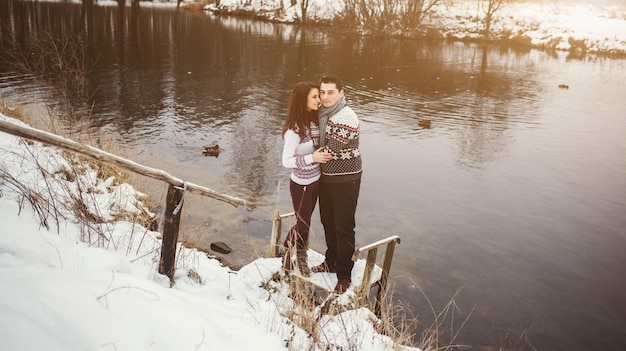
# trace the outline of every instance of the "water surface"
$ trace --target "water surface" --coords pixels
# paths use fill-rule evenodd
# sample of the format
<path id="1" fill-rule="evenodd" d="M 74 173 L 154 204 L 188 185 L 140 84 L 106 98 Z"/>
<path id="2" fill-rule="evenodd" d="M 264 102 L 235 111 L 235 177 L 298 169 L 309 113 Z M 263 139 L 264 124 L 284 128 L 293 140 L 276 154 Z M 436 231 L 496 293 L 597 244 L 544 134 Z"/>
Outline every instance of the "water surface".
<path id="1" fill-rule="evenodd" d="M 0 5 L 2 24 L 0 43 L 6 48 L 11 26 L 18 40 L 30 40 L 43 30 L 60 36 L 84 33 L 88 60 L 95 63 L 87 78 L 94 107 L 89 122 L 93 131 L 115 139 L 132 159 L 184 179 L 250 201 L 250 207 L 238 208 L 188 194 L 183 215 L 184 239 L 208 247 L 212 241 L 225 241 L 235 250 L 225 259 L 242 265 L 266 253 L 273 211 L 291 212 L 287 170 L 281 167 L 282 140 L 280 134 L 289 91 L 297 81 L 313 79 L 325 72 L 337 73 L 345 80 L 348 102 L 361 118 L 364 172 L 357 216 L 357 244 L 363 245 L 396 233 L 401 237 L 391 274 L 396 298 L 420 319 L 418 334 L 434 320 L 429 304 L 439 311 L 459 289 L 455 324 L 472 312 L 457 341 L 478 347 L 501 344 L 508 330 L 514 337 L 530 324 L 529 339 L 540 350 L 623 350 L 626 346 L 626 279 L 622 271 L 626 263 L 626 176 L 625 61 L 591 57 L 573 58 L 566 53 L 526 52 L 469 44 L 362 38 L 283 25 L 166 9 L 97 7 L 8 1 Z M 0 95 L 26 103 L 41 99 L 41 93 L 26 76 L 4 67 L 0 70 Z M 311 240 L 311 248 L 324 252 L 323 232 L 316 212 Z M 216 142 L 224 149 L 218 158 L 202 156 L 202 146 Z M 156 203 L 164 203 L 164 185 L 145 184 Z"/>

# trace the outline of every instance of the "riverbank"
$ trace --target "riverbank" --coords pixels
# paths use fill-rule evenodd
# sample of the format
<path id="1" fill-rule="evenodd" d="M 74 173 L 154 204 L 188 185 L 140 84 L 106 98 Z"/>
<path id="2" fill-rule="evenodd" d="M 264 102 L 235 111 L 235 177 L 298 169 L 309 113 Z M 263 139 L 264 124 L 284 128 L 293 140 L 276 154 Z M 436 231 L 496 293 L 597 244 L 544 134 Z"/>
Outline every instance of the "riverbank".
<path id="1" fill-rule="evenodd" d="M 132 219 L 149 211 L 144 204 L 144 195 L 114 176 L 104 179 L 94 166 L 58 149 L 0 132 L 0 220 L 4 226 L 0 238 L 0 316 L 0 350 L 164 350 L 326 350 L 330 349 L 363 350 L 420 350 L 397 343 L 409 340 L 392 331 L 389 319 L 379 319 L 369 309 L 352 307 L 334 314 L 321 310 L 321 306 L 308 310 L 295 298 L 279 258 L 260 258 L 235 271 L 221 265 L 218 260 L 203 252 L 179 244 L 173 287 L 166 276 L 158 273 L 161 242 L 160 235 Z M 349 304 L 359 281 L 354 281 L 353 287 L 336 299 L 337 306 Z M 0 113 L 0 121 L 26 128 L 27 124 Z M 323 256 L 311 250 L 311 257 L 321 262 Z"/>
<path id="2" fill-rule="evenodd" d="M 369 29 L 357 23 L 345 23 L 343 3 L 323 0 L 310 0 L 307 12 L 307 25 L 326 30 L 348 31 L 355 34 L 460 41 L 468 42 L 497 43 L 521 49 L 537 49 L 551 51 L 569 51 L 581 58 L 586 55 L 616 58 L 626 58 L 626 6 L 623 2 L 607 0 L 591 4 L 583 1 L 571 0 L 552 1 L 548 3 L 530 0 L 508 1 L 493 16 L 488 37 L 484 32 L 486 15 L 479 3 L 471 0 L 457 1 L 440 0 L 424 14 L 420 24 L 415 28 L 408 30 L 389 25 L 384 31 Z M 220 15 L 241 16 L 275 22 L 295 24 L 301 23 L 302 11 L 299 4 L 293 5 L 287 0 L 250 0 L 245 4 L 239 0 L 199 1 L 193 0 L 182 0 L 179 7 Z M 178 0 L 139 1 L 141 7 L 177 7 Z M 117 6 L 119 2 L 112 0 L 98 1 L 98 5 Z M 46 0 L 54 3 L 60 0 Z"/>
<path id="3" fill-rule="evenodd" d="M 489 36 L 484 35 L 485 14 L 475 1 L 440 1 L 427 12 L 419 26 L 413 30 L 396 29 L 390 26 L 383 31 L 368 30 L 362 26 L 342 23 L 343 8 L 340 2 L 327 6 L 323 0 L 311 0 L 307 14 L 308 24 L 327 28 L 331 23 L 333 30 L 350 28 L 355 33 L 365 35 L 383 35 L 401 37 L 436 39 L 476 42 L 498 42 L 512 47 L 562 51 L 568 51 L 581 55 L 587 54 L 621 58 L 626 57 L 626 6 L 608 3 L 604 5 L 572 2 L 555 3 L 515 2 L 507 3 L 494 15 Z M 301 23 L 302 12 L 298 5 L 287 8 L 281 0 L 259 1 L 251 1 L 251 5 L 242 5 L 238 0 L 220 0 L 220 5 L 208 4 L 201 6 L 196 2 L 183 3 L 186 7 L 199 9 L 216 14 L 245 16 L 284 23 Z"/>

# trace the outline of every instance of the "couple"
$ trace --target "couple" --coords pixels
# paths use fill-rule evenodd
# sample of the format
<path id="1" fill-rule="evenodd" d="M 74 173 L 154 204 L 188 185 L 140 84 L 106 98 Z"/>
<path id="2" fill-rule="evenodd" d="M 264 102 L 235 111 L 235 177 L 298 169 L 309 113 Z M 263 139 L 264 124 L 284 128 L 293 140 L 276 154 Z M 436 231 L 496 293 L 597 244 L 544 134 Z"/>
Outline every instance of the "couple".
<path id="1" fill-rule="evenodd" d="M 296 265 L 302 275 L 309 276 L 311 272 L 336 272 L 338 281 L 333 291 L 342 295 L 351 285 L 351 272 L 354 264 L 351 258 L 355 250 L 355 213 L 359 194 L 362 170 L 361 156 L 359 150 L 359 121 L 354 111 L 346 105 L 342 79 L 333 75 L 325 75 L 317 83 L 301 82 L 296 84 L 290 96 L 287 115 L 282 131 L 284 140 L 283 165 L 292 169 L 290 191 L 296 217 L 296 223 L 289 231 L 284 243 L 288 250 L 285 256 L 284 270 L 291 270 L 291 249 L 296 248 Z M 309 268 L 307 259 L 308 241 L 311 217 L 319 196 L 320 219 L 324 229 L 327 248 L 324 262 L 317 266 Z"/>

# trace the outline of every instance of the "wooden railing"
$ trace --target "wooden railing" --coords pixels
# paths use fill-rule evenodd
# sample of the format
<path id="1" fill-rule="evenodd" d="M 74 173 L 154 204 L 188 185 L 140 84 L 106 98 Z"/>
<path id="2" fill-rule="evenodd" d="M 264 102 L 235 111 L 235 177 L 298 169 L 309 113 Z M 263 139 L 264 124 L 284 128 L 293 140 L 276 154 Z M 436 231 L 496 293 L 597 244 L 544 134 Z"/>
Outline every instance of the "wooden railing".
<path id="1" fill-rule="evenodd" d="M 169 185 L 166 198 L 166 209 L 163 228 L 163 234 L 159 272 L 168 276 L 172 285 L 174 281 L 175 261 L 176 248 L 184 195 L 185 191 L 199 195 L 210 197 L 219 201 L 225 202 L 236 207 L 246 205 L 246 201 L 233 196 L 218 193 L 208 188 L 188 182 L 173 176 L 162 170 L 148 167 L 88 145 L 82 144 L 51 133 L 30 127 L 22 126 L 6 121 L 0 120 L 0 131 L 53 146 L 91 158 L 107 164 L 110 164 L 135 173 L 168 183 Z"/>
<path id="2" fill-rule="evenodd" d="M 381 304 L 383 299 L 387 292 L 387 288 L 388 280 L 396 244 L 400 244 L 400 236 L 393 235 L 386 238 L 364 246 L 358 249 L 353 253 L 352 260 L 356 261 L 361 252 L 367 252 L 367 256 L 363 280 L 359 289 L 361 293 L 357 296 L 362 300 L 358 302 L 362 304 L 366 302 L 369 292 L 374 284 L 378 286 L 378 291 L 374 307 L 374 311 L 377 316 L 381 317 Z M 381 277 L 373 284 L 371 281 L 373 270 L 377 257 L 378 247 L 387 244 L 384 258 L 384 262 L 382 268 Z"/>
<path id="3" fill-rule="evenodd" d="M 282 231 L 282 220 L 291 216 L 295 216 L 295 213 L 293 212 L 281 215 L 278 210 L 275 210 L 274 214 L 270 244 L 268 248 L 267 255 L 268 258 L 278 257 L 278 252 L 280 245 L 278 244 Z"/>
<path id="4" fill-rule="evenodd" d="M 378 288 L 374 307 L 374 311 L 377 316 L 381 317 L 381 303 L 387 291 L 388 280 L 396 244 L 400 244 L 400 236 L 393 235 L 386 238 L 364 246 L 355 250 L 352 256 L 352 261 L 356 261 L 362 252 L 366 252 L 367 256 L 364 271 L 363 279 L 360 286 L 356 290 L 356 301 L 357 305 L 364 305 L 367 301 L 370 291 L 375 284 Z M 282 215 L 276 210 L 274 214 L 272 230 L 269 247 L 267 253 L 267 257 L 277 257 L 282 230 L 282 223 L 283 219 L 294 216 L 294 212 L 287 213 Z M 378 247 L 387 244 L 383 262 L 381 276 L 378 280 L 372 283 L 372 278 L 378 254 Z M 298 275 L 293 276 L 306 281 L 306 278 Z M 318 286 L 320 289 L 325 287 Z"/>

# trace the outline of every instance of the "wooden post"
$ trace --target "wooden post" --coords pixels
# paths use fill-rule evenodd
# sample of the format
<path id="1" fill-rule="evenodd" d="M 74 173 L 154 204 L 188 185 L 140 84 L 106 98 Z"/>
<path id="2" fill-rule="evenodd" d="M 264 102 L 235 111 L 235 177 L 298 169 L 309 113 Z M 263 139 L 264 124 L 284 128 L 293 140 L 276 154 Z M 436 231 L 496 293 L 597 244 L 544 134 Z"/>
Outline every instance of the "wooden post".
<path id="1" fill-rule="evenodd" d="M 270 244 L 267 253 L 267 258 L 272 258 L 277 257 L 278 239 L 279 241 L 281 233 L 282 225 L 282 221 L 278 210 L 274 210 L 274 214 Z"/>
<path id="2" fill-rule="evenodd" d="M 382 300 L 385 296 L 387 291 L 387 285 L 391 266 L 395 248 L 397 242 L 399 242 L 399 239 L 390 241 L 387 245 L 383 267 L 381 277 L 379 281 L 379 289 L 377 293 L 374 309 L 375 314 L 379 317 L 381 316 L 381 308 Z"/>
<path id="3" fill-rule="evenodd" d="M 273 221 L 272 230 L 269 247 L 267 251 L 267 258 L 273 258 L 278 256 L 278 251 L 280 246 L 279 241 L 281 237 L 282 229 L 282 220 L 291 216 L 295 216 L 295 212 L 291 212 L 286 214 L 280 215 L 278 210 L 274 210 L 274 216 Z"/>
<path id="4" fill-rule="evenodd" d="M 377 246 L 368 250 L 367 258 L 366 261 L 366 265 L 364 271 L 363 279 L 360 287 L 358 301 L 359 305 L 364 304 L 367 300 L 370 289 L 371 278 L 376 260 L 378 251 Z"/>
<path id="5" fill-rule="evenodd" d="M 182 204 L 184 193 L 184 189 L 169 184 L 166 200 L 165 216 L 163 230 L 163 235 L 161 251 L 161 256 L 159 266 L 159 273 L 167 275 L 170 279 L 170 286 L 174 285 L 175 262 L 180 220 L 182 209 Z"/>

